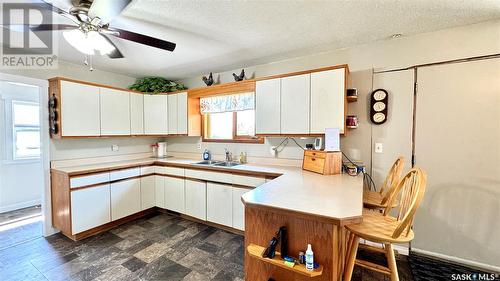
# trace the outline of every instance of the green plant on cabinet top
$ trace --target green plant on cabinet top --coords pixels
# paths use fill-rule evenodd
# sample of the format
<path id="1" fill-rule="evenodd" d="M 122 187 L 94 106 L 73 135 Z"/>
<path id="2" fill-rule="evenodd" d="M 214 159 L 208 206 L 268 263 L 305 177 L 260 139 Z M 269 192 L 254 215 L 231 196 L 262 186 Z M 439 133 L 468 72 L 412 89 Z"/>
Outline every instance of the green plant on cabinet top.
<path id="1" fill-rule="evenodd" d="M 173 81 L 160 77 L 146 77 L 137 80 L 134 84 L 129 87 L 129 89 L 146 93 L 161 93 L 172 92 L 184 90 L 188 89 L 184 84 Z"/>

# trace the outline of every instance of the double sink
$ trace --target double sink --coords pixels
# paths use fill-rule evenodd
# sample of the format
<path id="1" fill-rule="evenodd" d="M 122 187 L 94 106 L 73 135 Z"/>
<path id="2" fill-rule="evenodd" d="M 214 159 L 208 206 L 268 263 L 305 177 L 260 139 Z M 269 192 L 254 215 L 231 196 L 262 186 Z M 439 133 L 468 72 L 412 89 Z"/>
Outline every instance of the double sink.
<path id="1" fill-rule="evenodd" d="M 211 166 L 226 167 L 232 167 L 240 165 L 241 165 L 241 163 L 232 161 L 229 162 L 225 161 L 204 160 L 204 161 L 194 163 L 194 164 L 201 165 Z"/>

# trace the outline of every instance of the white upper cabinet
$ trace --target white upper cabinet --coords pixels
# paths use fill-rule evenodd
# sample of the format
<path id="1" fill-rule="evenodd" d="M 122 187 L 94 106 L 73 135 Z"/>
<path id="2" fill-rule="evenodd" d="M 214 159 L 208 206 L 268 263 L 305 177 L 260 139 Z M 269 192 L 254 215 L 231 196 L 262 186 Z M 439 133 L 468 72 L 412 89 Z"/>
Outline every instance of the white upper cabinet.
<path id="1" fill-rule="evenodd" d="M 177 101 L 178 103 L 178 98 L 177 94 L 172 94 L 168 95 L 168 134 L 177 134 L 178 130 L 178 106 Z"/>
<path id="2" fill-rule="evenodd" d="M 281 78 L 281 123 L 281 134 L 309 134 L 310 130 L 310 74 L 292 76 Z"/>
<path id="3" fill-rule="evenodd" d="M 255 109 L 256 134 L 280 134 L 280 108 L 281 78 L 273 79 L 258 81 L 256 83 L 256 88 L 255 92 L 256 96 L 256 111 Z"/>
<path id="4" fill-rule="evenodd" d="M 130 135 L 131 130 L 130 125 L 130 94 L 128 91 L 124 91 L 100 87 L 100 107 L 101 135 Z M 83 120 L 85 117 L 82 117 Z"/>
<path id="5" fill-rule="evenodd" d="M 325 132 L 325 128 L 339 128 L 341 133 L 344 133 L 345 115 L 345 68 L 340 68 L 332 70 L 319 72 L 315 72 L 311 74 L 311 120 L 310 125 L 311 127 L 310 134 L 322 134 Z"/>
<path id="6" fill-rule="evenodd" d="M 144 94 L 130 93 L 130 130 L 132 135 L 144 135 Z"/>
<path id="7" fill-rule="evenodd" d="M 168 95 L 168 130 L 169 134 L 187 134 L 188 112 L 187 109 L 187 91 L 182 93 L 172 94 Z"/>
<path id="8" fill-rule="evenodd" d="M 177 112 L 178 116 L 177 121 L 177 134 L 188 134 L 188 96 L 187 92 L 177 93 Z"/>
<path id="9" fill-rule="evenodd" d="M 61 110 L 62 136 L 99 136 L 101 132 L 100 123 L 100 110 L 99 87 L 85 84 L 74 83 L 67 81 L 61 81 Z"/>
<path id="10" fill-rule="evenodd" d="M 152 135 L 163 135 L 168 134 L 168 100 L 167 95 L 144 95 L 144 128 L 145 134 Z"/>

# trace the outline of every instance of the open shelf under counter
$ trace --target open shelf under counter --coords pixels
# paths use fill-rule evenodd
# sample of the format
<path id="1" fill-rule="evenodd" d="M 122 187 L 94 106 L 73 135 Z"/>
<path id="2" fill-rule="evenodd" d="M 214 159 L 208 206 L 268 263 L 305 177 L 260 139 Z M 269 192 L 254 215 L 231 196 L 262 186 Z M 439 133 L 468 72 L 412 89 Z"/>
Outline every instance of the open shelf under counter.
<path id="1" fill-rule="evenodd" d="M 323 272 L 323 268 L 321 265 L 317 268 L 313 270 L 307 270 L 304 264 L 297 264 L 296 263 L 294 267 L 290 267 L 284 264 L 284 260 L 281 257 L 280 253 L 277 251 L 275 257 L 271 259 L 262 257 L 263 251 L 264 253 L 265 248 L 261 246 L 253 244 L 249 244 L 247 247 L 247 250 L 251 257 L 255 258 L 262 261 L 279 267 L 288 270 L 292 271 L 305 276 L 312 277 L 320 276 Z"/>

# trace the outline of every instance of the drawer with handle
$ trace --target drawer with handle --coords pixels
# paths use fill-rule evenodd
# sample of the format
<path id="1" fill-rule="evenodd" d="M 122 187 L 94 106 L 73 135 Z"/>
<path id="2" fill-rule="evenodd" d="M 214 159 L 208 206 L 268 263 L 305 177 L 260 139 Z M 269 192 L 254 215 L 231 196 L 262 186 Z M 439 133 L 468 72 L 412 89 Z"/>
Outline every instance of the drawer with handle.
<path id="1" fill-rule="evenodd" d="M 341 174 L 342 156 L 341 152 L 312 151 L 306 150 L 304 153 L 303 166 L 303 170 L 307 170 L 313 172 L 319 173 L 324 175 Z"/>

